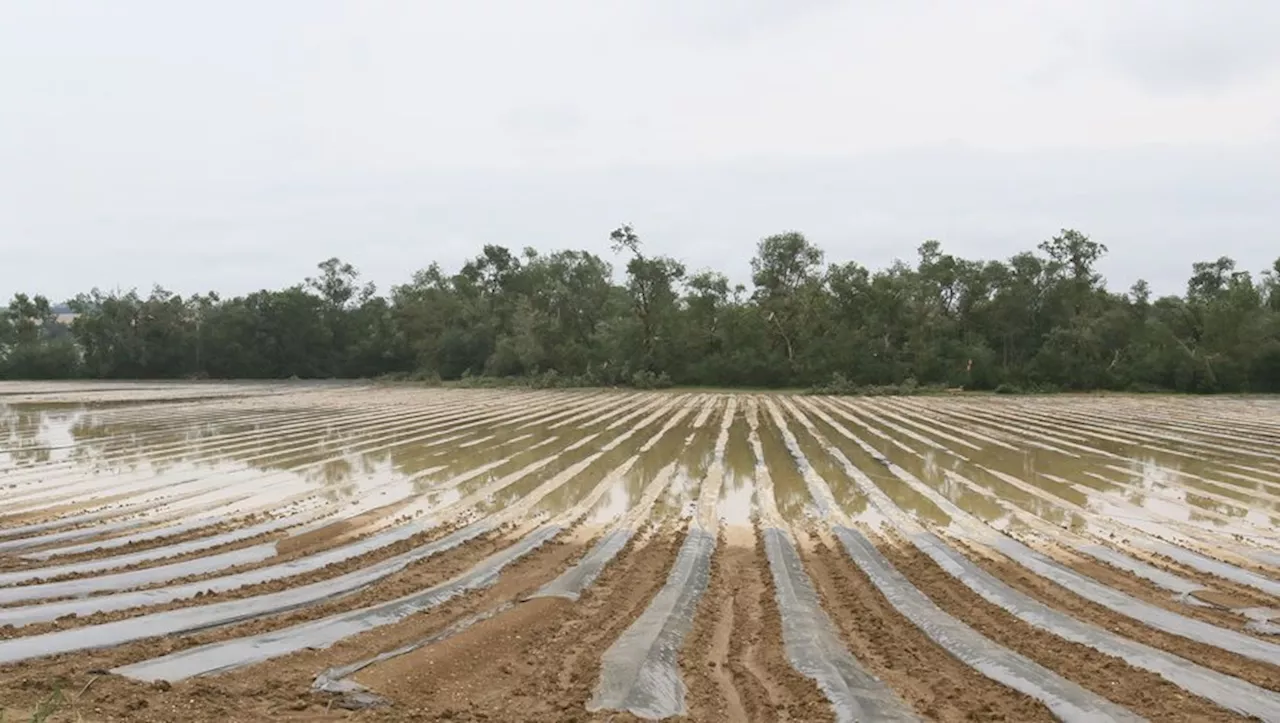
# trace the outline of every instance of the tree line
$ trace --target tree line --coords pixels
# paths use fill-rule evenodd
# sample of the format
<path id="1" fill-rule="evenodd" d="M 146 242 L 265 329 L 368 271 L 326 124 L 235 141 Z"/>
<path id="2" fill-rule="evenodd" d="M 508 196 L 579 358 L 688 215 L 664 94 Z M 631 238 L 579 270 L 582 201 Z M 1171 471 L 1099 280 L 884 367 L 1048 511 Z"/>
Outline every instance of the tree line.
<path id="1" fill-rule="evenodd" d="M 17 294 L 0 314 L 0 379 L 272 378 L 409 378 L 471 381 L 514 379 L 549 385 L 804 387 L 838 391 L 936 386 L 1009 390 L 1163 390 L 1199 392 L 1280 392 L 1280 259 L 1257 278 L 1226 257 L 1194 264 L 1184 294 L 1154 298 L 1143 280 L 1125 292 L 1110 291 L 1095 267 L 1107 248 L 1071 229 L 1004 261 L 970 260 L 947 254 L 936 240 L 921 244 L 914 264 L 899 261 L 875 271 L 855 262 L 826 263 L 823 251 L 796 231 L 769 236 L 757 245 L 748 288 L 713 270 L 691 271 L 673 257 L 648 255 L 633 227 L 621 226 L 610 237 L 624 274 L 616 279 L 611 262 L 587 251 L 521 252 L 490 244 L 453 274 L 433 264 L 383 295 L 338 258 L 319 263 L 317 275 L 291 287 L 226 298 L 213 292 L 185 298 L 158 287 L 147 294 L 93 290 L 68 301 L 75 321 L 61 325 L 46 297 Z"/>

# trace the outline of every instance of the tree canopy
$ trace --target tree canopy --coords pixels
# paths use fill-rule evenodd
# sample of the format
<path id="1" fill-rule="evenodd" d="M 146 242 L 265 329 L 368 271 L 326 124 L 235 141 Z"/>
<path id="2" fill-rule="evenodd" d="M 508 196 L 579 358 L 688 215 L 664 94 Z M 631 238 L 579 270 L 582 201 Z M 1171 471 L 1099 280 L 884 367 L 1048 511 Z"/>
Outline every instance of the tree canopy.
<path id="1" fill-rule="evenodd" d="M 1256 279 L 1227 257 L 1194 263 L 1184 295 L 1155 298 L 1144 280 L 1121 294 L 1108 289 L 1096 266 L 1108 248 L 1071 229 L 1005 261 L 969 260 L 947 254 L 936 240 L 921 244 L 914 264 L 898 262 L 875 272 L 855 262 L 827 263 L 823 251 L 795 230 L 760 239 L 751 263 L 751 288 L 734 285 L 717 270 L 689 271 L 678 259 L 648 254 L 636 229 L 624 224 L 609 236 L 623 273 L 616 279 L 611 261 L 583 250 L 520 251 L 489 245 L 452 275 L 433 263 L 383 295 L 371 284 L 361 285 L 358 270 L 336 258 L 319 263 L 316 275 L 295 286 L 227 298 L 213 292 L 184 298 L 157 286 L 148 293 L 88 291 L 69 301 L 75 321 L 61 324 L 46 297 L 17 292 L 0 312 L 0 378 L 345 378 L 410 375 L 443 379 L 552 376 L 585 384 L 811 387 L 837 380 L 850 385 L 922 384 L 987 390 L 1006 384 L 1031 389 L 1173 390 L 1187 392 L 1280 392 L 1280 258 Z"/>

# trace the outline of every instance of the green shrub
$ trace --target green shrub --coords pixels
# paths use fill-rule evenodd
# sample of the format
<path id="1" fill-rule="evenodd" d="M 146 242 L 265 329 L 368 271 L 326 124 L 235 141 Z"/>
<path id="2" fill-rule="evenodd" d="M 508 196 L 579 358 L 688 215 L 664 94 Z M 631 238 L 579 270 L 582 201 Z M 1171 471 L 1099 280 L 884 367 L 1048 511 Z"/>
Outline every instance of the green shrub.
<path id="1" fill-rule="evenodd" d="M 380 382 L 397 383 L 412 382 L 424 384 L 430 386 L 439 386 L 442 382 L 440 376 L 434 372 L 422 370 L 409 372 L 399 371 L 386 373 L 378 376 L 374 381 Z"/>
<path id="2" fill-rule="evenodd" d="M 912 376 L 905 379 L 899 384 L 875 385 L 856 385 L 838 372 L 833 374 L 831 379 L 828 383 L 810 388 L 806 393 L 817 395 L 852 396 L 909 396 L 941 393 L 946 391 L 946 386 L 936 384 L 922 385 Z"/>
<path id="3" fill-rule="evenodd" d="M 673 384 L 671 379 L 667 373 L 656 374 L 651 371 L 645 370 L 634 372 L 629 383 L 633 388 L 645 390 L 663 389 L 670 388 Z"/>

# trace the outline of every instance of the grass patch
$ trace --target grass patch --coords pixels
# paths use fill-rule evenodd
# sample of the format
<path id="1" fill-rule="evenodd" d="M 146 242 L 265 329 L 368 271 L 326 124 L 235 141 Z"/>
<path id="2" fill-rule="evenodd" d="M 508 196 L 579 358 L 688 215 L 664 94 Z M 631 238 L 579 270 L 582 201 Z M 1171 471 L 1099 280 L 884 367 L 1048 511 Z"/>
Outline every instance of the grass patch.
<path id="1" fill-rule="evenodd" d="M 57 713 L 62 708 L 66 701 L 62 691 L 61 687 L 56 686 L 51 694 L 39 703 L 31 718 L 31 723 L 46 723 L 50 717 Z"/>

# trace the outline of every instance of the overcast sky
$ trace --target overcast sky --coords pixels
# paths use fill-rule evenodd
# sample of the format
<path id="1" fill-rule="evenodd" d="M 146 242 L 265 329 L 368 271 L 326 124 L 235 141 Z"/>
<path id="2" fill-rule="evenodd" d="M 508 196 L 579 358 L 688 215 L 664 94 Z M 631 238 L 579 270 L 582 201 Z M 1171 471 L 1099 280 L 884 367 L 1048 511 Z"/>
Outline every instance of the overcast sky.
<path id="1" fill-rule="evenodd" d="M 873 267 L 913 257 L 920 241 L 937 237 L 951 253 L 1001 259 L 1071 226 L 1111 247 L 1103 269 L 1115 289 L 1144 276 L 1161 292 L 1181 292 L 1192 261 L 1230 254 L 1256 273 L 1280 253 L 1280 3 L 1255 0 L 427 0 L 115 1 L 0 0 L 0 296 L 22 289 L 60 299 L 93 286 L 242 291 L 293 284 L 331 254 L 352 262 L 383 289 L 436 259 L 451 270 L 485 244 L 608 251 L 607 233 L 621 221 L 634 222 L 649 249 L 744 279 L 757 239 L 780 230 L 802 230 L 835 261 L 854 259 Z"/>

